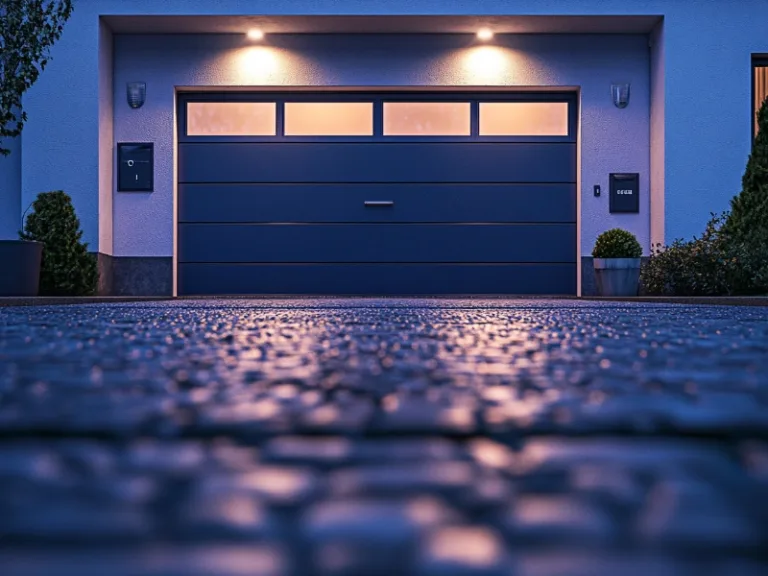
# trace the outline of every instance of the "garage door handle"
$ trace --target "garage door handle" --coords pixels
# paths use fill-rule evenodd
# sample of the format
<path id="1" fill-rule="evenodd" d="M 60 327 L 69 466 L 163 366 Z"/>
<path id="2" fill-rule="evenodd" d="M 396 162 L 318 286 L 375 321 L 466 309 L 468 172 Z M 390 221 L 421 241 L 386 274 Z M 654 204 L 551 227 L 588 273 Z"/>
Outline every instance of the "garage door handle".
<path id="1" fill-rule="evenodd" d="M 379 207 L 392 206 L 394 205 L 394 201 L 366 201 L 365 200 L 364 205 L 368 207 Z"/>

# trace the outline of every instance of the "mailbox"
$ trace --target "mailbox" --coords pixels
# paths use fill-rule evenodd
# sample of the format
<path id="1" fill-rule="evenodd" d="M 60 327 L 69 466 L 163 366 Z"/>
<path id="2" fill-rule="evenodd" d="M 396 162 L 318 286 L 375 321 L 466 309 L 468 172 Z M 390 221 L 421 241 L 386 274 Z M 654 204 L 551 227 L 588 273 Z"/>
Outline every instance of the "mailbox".
<path id="1" fill-rule="evenodd" d="M 118 143 L 117 149 L 118 161 L 118 192 L 153 192 L 153 143 Z"/>
<path id="2" fill-rule="evenodd" d="M 639 213 L 639 173 L 612 173 L 610 176 L 610 188 L 609 211 L 612 213 Z"/>

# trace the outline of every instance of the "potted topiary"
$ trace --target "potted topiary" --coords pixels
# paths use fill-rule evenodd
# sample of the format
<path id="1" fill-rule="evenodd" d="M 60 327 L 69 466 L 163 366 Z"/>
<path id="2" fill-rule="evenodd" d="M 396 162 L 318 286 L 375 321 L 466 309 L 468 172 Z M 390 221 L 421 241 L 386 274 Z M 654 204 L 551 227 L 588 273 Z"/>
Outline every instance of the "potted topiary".
<path id="1" fill-rule="evenodd" d="M 96 292 L 98 281 L 98 272 L 95 256 L 87 251 L 88 244 L 81 241 L 82 233 L 79 220 L 76 215 L 70 198 L 63 190 L 40 193 L 32 205 L 34 211 L 27 217 L 20 235 L 22 240 L 39 242 L 44 246 L 40 272 L 40 293 L 44 295 L 61 296 L 80 296 L 91 295 Z"/>
<path id="2" fill-rule="evenodd" d="M 598 236 L 592 253 L 597 287 L 600 296 L 637 296 L 638 292 L 641 264 L 642 248 L 635 236 L 626 230 L 615 228 L 602 233 Z"/>

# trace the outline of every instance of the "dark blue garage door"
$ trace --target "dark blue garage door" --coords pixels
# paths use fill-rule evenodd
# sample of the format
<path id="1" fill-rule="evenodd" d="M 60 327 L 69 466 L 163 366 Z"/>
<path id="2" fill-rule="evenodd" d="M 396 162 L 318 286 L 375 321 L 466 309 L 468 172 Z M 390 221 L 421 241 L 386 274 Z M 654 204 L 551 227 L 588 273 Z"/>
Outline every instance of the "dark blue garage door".
<path id="1" fill-rule="evenodd" d="M 266 93 L 189 94 L 179 98 L 178 291 L 180 295 L 237 294 L 576 294 L 576 102 L 570 94 L 436 93 Z"/>

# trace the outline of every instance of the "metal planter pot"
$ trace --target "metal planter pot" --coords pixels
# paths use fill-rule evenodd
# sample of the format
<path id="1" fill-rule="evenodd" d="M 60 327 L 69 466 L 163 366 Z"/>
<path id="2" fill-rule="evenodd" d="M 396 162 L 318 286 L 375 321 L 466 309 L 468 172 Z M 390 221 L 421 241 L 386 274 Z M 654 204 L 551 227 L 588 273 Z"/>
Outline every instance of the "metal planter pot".
<path id="1" fill-rule="evenodd" d="M 39 242 L 19 240 L 0 240 L 0 296 L 13 296 L 22 297 L 37 296 L 39 292 L 40 273 L 43 249 L 43 244 Z"/>
<path id="2" fill-rule="evenodd" d="M 615 296 L 638 296 L 641 262 L 641 258 L 594 258 L 594 265 L 597 287 L 599 295 L 608 297 Z"/>

